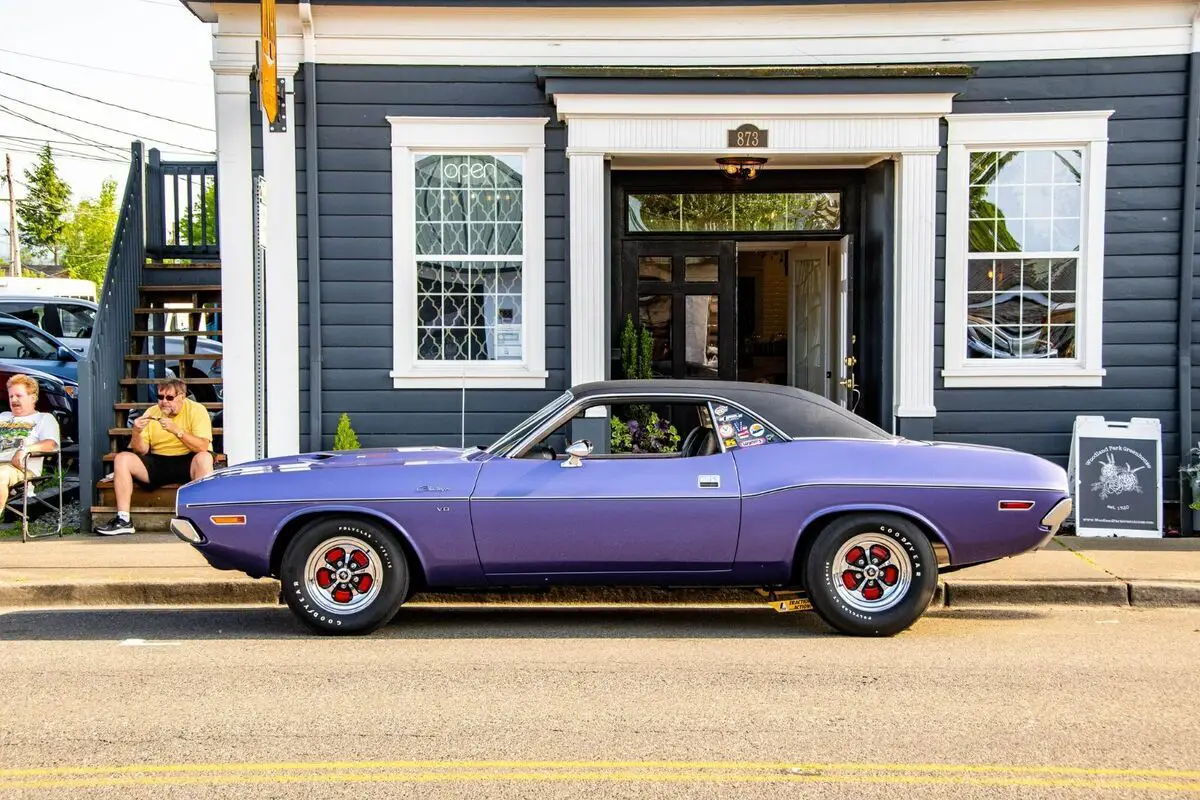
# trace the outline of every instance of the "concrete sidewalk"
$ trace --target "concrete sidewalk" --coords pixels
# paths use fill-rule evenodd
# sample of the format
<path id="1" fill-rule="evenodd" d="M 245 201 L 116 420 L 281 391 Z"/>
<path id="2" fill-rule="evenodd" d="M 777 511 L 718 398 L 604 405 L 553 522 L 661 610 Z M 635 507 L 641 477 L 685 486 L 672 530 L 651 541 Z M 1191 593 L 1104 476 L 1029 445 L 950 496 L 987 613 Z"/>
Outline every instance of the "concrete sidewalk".
<path id="1" fill-rule="evenodd" d="M 237 573 L 214 570 L 193 549 L 170 534 L 145 533 L 113 538 L 85 535 L 21 542 L 19 538 L 0 540 L 0 608 L 81 605 L 206 605 L 277 604 L 279 583 L 271 579 L 253 580 Z M 1200 605 L 1200 539 L 1099 539 L 1058 536 L 1046 549 L 942 575 L 934 606 L 1065 604 L 1157 606 Z M 614 590 L 581 588 L 513 595 L 471 593 L 463 595 L 417 595 L 411 603 L 655 603 L 756 604 L 764 599 L 750 591 L 698 590 L 667 592 L 651 588 Z"/>

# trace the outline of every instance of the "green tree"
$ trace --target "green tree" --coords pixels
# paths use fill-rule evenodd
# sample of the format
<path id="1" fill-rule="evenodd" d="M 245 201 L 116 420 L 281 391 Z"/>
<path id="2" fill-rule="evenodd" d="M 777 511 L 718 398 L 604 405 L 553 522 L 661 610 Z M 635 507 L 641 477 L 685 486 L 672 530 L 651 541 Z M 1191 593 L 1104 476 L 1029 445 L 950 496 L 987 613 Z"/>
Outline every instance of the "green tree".
<path id="1" fill-rule="evenodd" d="M 351 425 L 348 414 L 343 413 L 340 418 L 335 434 L 333 450 L 352 450 L 360 448 L 360 443 Z"/>
<path id="2" fill-rule="evenodd" d="M 54 264 L 58 264 L 70 211 L 70 187 L 58 175 L 51 149 L 47 143 L 39 153 L 37 165 L 24 173 L 27 190 L 26 198 L 16 203 L 20 221 L 20 242 L 34 252 L 49 252 L 53 254 Z"/>
<path id="3" fill-rule="evenodd" d="M 103 283 L 119 213 L 116 200 L 117 186 L 114 180 L 108 179 L 103 182 L 99 197 L 94 200 L 86 198 L 77 205 L 64 233 L 64 263 L 69 277 L 92 280 L 99 288 Z"/>
<path id="4" fill-rule="evenodd" d="M 217 210 L 216 183 L 214 179 L 207 184 L 201 199 L 196 199 L 191 208 L 191 220 L 185 210 L 176 223 L 176 228 L 179 232 L 181 244 L 217 244 Z M 202 207 L 204 212 L 202 217 Z"/>

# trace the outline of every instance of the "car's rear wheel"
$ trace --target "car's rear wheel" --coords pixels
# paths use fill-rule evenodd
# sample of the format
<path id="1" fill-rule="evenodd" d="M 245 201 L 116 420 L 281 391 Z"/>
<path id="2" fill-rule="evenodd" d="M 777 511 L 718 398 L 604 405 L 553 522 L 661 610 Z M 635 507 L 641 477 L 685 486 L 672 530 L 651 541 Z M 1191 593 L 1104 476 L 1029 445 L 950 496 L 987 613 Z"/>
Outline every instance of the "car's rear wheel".
<path id="1" fill-rule="evenodd" d="M 863 636 L 890 636 L 908 628 L 923 614 L 932 599 L 937 584 L 937 561 L 931 544 L 920 528 L 908 520 L 895 515 L 870 513 L 845 516 L 832 521 L 816 536 L 805 565 L 805 581 L 812 606 L 825 621 L 840 632 Z"/>
<path id="2" fill-rule="evenodd" d="M 286 602 L 296 616 L 319 633 L 349 634 L 367 633 L 387 623 L 396 613 L 408 595 L 410 573 L 405 555 L 395 536 L 377 524 L 358 519 L 322 519 L 305 528 L 289 543 L 281 561 L 280 580 Z"/>

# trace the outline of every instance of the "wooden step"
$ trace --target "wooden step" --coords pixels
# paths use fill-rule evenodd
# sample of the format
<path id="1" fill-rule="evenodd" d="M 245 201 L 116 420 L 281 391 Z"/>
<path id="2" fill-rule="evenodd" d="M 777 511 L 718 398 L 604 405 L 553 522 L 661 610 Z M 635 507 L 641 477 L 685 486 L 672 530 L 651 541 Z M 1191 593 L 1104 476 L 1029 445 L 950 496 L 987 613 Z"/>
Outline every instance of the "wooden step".
<path id="1" fill-rule="evenodd" d="M 114 404 L 114 410 L 118 411 L 144 409 L 157 405 L 157 403 L 143 402 L 120 402 Z M 205 402 L 201 404 L 208 410 L 212 411 L 223 410 L 223 402 Z"/>
<path id="2" fill-rule="evenodd" d="M 185 337 L 189 336 L 212 337 L 223 335 L 223 330 L 190 330 L 162 331 L 142 330 L 132 331 L 130 336 L 139 337 L 163 337 L 180 336 Z"/>
<path id="3" fill-rule="evenodd" d="M 174 505 L 169 508 L 154 507 L 150 508 L 131 507 L 130 516 L 136 532 L 166 532 L 170 530 L 170 523 L 174 516 Z M 115 505 L 97 505 L 90 507 L 93 525 L 105 524 L 116 512 Z"/>
<path id="4" fill-rule="evenodd" d="M 131 500 L 131 508 L 138 508 L 146 510 L 174 509 L 177 490 L 182 484 L 170 484 L 150 490 L 140 486 L 135 481 Z M 113 479 L 105 479 L 97 482 L 96 487 L 99 494 L 98 503 L 102 506 L 115 508 L 116 500 Z"/>
<path id="5" fill-rule="evenodd" d="M 207 291 L 220 292 L 223 287 L 219 284 L 200 284 L 196 285 L 144 285 L 139 288 L 144 293 L 164 293 L 187 292 L 203 292 Z"/>
<path id="6" fill-rule="evenodd" d="M 156 385 L 164 379 L 162 378 L 121 378 L 118 384 L 127 386 L 140 385 Z M 182 381 L 186 385 L 219 385 L 223 383 L 223 378 L 195 378 L 179 377 L 177 379 Z"/>
<path id="7" fill-rule="evenodd" d="M 196 354 L 180 353 L 171 353 L 167 354 L 132 354 L 125 356 L 125 360 L 134 362 L 171 360 L 178 361 L 214 361 L 223 359 L 223 354 L 219 353 L 200 353 Z"/>
<path id="8" fill-rule="evenodd" d="M 198 307 L 191 306 L 187 307 L 174 308 L 152 307 L 139 307 L 134 309 L 135 314 L 149 315 L 156 314 L 209 314 L 222 313 L 223 309 L 219 306 L 209 307 Z"/>
<path id="9" fill-rule="evenodd" d="M 158 260 L 147 261 L 144 267 L 146 269 L 175 270 L 198 269 L 220 269 L 222 264 L 218 261 L 199 261 L 193 260 L 192 263 L 184 264 L 168 264 Z"/>

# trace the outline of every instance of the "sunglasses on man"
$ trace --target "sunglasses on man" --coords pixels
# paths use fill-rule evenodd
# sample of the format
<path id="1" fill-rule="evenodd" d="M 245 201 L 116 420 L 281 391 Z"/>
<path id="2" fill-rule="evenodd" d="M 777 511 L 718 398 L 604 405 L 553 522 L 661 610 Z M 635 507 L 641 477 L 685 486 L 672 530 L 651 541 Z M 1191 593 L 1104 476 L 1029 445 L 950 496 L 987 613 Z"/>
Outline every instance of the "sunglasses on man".
<path id="1" fill-rule="evenodd" d="M 178 395 L 174 394 L 158 394 L 157 398 L 159 402 L 170 402 L 177 398 Z"/>

